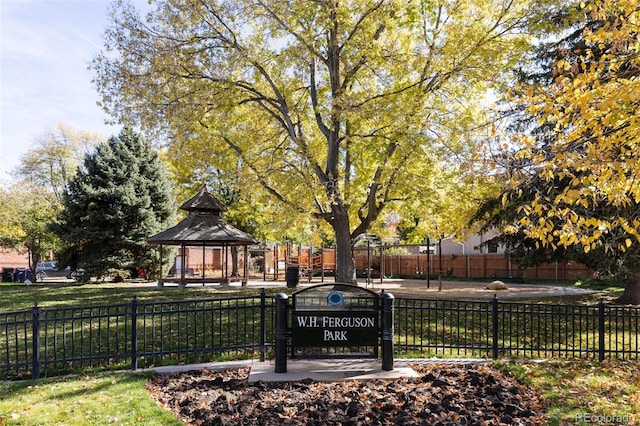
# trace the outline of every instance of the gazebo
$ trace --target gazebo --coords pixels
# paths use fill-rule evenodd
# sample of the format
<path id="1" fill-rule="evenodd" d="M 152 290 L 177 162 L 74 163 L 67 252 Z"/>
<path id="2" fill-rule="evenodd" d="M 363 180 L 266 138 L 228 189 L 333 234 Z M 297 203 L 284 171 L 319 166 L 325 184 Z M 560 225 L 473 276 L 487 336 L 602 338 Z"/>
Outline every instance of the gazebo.
<path id="1" fill-rule="evenodd" d="M 175 265 L 176 275 L 181 286 L 185 286 L 188 282 L 210 282 L 228 284 L 233 277 L 229 277 L 229 248 L 244 247 L 244 264 L 242 280 L 242 284 L 246 285 L 248 274 L 248 246 L 259 242 L 254 238 L 230 225 L 221 218 L 221 213 L 227 211 L 226 207 L 217 199 L 209 193 L 204 183 L 199 192 L 179 208 L 190 213 L 180 223 L 147 239 L 148 244 L 160 244 L 160 268 L 162 272 L 163 256 L 163 245 L 180 246 L 180 255 Z M 222 252 L 220 257 L 221 263 L 221 273 L 219 277 L 207 276 L 206 271 L 205 253 L 207 247 L 219 248 Z M 186 255 L 187 247 L 198 247 L 202 249 L 202 268 L 200 276 L 187 271 Z M 161 274 L 159 285 L 162 286 L 164 282 Z"/>

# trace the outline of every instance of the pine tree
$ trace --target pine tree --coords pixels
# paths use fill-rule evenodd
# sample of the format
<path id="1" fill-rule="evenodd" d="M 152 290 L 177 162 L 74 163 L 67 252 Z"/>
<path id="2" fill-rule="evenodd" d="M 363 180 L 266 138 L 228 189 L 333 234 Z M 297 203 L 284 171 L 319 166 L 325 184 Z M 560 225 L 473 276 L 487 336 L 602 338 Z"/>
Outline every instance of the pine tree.
<path id="1" fill-rule="evenodd" d="M 63 202 L 64 206 L 55 228 L 67 245 L 63 258 L 71 266 L 83 268 L 88 276 L 102 276 L 115 273 L 120 274 L 137 266 L 152 272 L 158 263 L 157 249 L 146 244 L 146 237 L 174 224 L 175 206 L 170 184 L 160 160 L 150 144 L 128 129 L 124 129 L 120 135 L 97 147 L 96 151 L 86 156 L 83 165 L 69 183 Z"/>

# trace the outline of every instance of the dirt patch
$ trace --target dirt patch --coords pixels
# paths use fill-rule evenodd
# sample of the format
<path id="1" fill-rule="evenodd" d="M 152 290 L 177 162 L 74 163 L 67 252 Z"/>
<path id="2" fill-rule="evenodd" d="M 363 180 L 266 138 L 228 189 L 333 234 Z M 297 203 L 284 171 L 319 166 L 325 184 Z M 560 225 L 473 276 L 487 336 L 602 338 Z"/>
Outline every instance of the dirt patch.
<path id="1" fill-rule="evenodd" d="M 371 424 L 386 425 L 539 425 L 545 422 L 544 404 L 540 395 L 491 367 L 482 365 L 436 365 L 411 365 L 419 374 L 420 378 L 330 382 L 317 382 L 310 380 L 294 383 L 248 383 L 249 368 L 193 371 L 167 376 L 156 375 L 147 385 L 147 389 L 160 405 L 172 411 L 188 425 L 367 425 Z"/>
<path id="2" fill-rule="evenodd" d="M 383 289 L 397 297 L 425 297 L 435 299 L 466 300 L 490 300 L 496 295 L 500 300 L 511 299 L 528 299 L 537 300 L 541 298 L 586 297 L 597 293 L 596 291 L 568 286 L 559 286 L 540 284 L 505 283 L 506 289 L 488 289 L 489 282 L 459 281 L 443 281 L 441 289 L 438 282 L 432 280 L 428 288 L 426 281 L 404 279 L 387 279 L 382 283 L 375 281 L 369 287 L 376 291 Z M 361 287 L 367 285 L 360 283 Z"/>

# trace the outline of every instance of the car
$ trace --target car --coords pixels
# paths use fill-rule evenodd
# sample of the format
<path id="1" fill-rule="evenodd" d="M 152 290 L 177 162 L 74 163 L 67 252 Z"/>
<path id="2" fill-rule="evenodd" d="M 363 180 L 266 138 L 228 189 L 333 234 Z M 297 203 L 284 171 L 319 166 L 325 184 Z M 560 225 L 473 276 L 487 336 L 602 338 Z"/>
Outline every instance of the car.
<path id="1" fill-rule="evenodd" d="M 36 281 L 42 281 L 47 278 L 59 278 L 76 279 L 81 276 L 83 271 L 79 269 L 77 270 L 73 270 L 68 266 L 63 269 L 59 269 L 56 261 L 39 261 L 36 266 L 35 275 Z"/>

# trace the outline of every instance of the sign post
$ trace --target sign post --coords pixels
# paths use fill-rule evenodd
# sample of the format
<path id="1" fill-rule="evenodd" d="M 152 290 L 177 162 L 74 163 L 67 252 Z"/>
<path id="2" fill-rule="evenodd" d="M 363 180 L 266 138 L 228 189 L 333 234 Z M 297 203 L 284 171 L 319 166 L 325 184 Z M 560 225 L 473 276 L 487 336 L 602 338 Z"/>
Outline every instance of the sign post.
<path id="1" fill-rule="evenodd" d="M 394 296 L 389 293 L 383 293 L 381 297 L 382 299 L 381 343 L 382 347 L 382 370 L 389 371 L 393 370 L 394 362 L 393 351 L 394 353 L 394 331 L 393 322 L 394 314 L 393 310 Z"/>
<path id="2" fill-rule="evenodd" d="M 276 302 L 276 315 L 275 338 L 275 373 L 287 373 L 287 358 L 286 354 L 287 350 L 287 335 L 288 329 L 287 325 L 288 319 L 288 297 L 285 293 L 280 293 L 275 296 Z"/>

